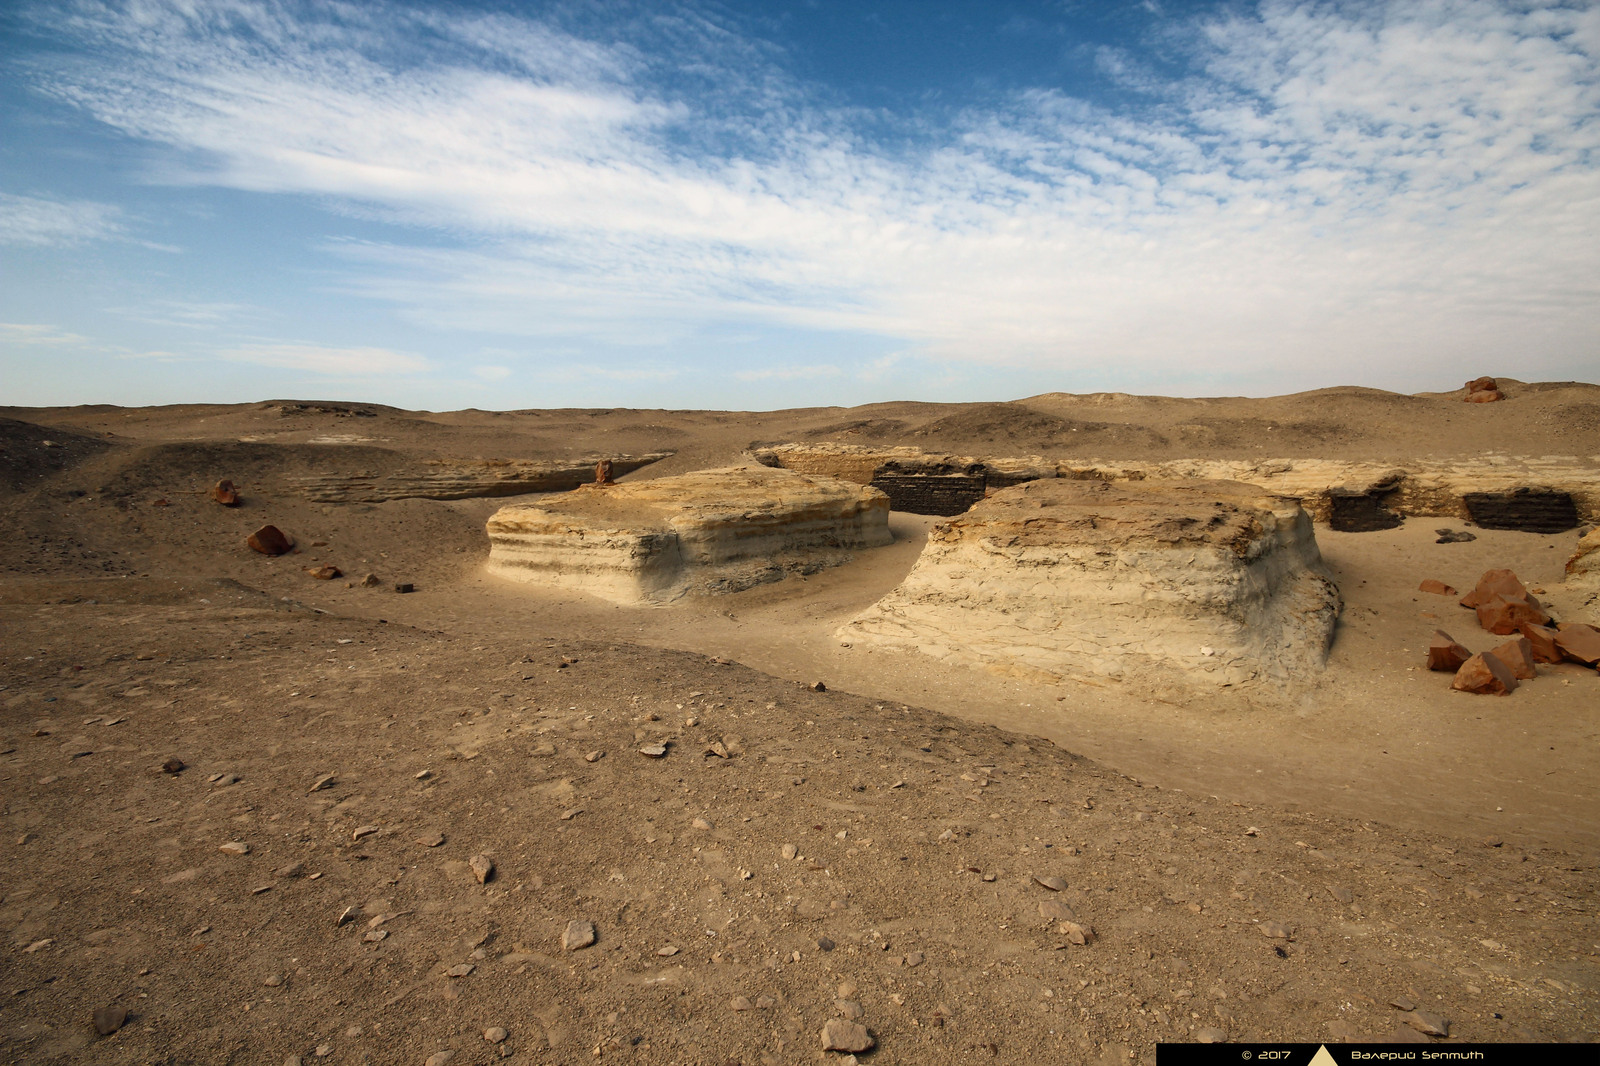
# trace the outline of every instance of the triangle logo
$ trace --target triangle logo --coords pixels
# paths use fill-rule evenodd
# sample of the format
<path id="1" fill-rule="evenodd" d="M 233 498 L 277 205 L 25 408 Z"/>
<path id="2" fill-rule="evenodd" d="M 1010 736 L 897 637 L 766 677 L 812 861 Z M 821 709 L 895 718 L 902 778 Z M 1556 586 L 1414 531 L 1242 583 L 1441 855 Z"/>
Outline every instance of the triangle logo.
<path id="1" fill-rule="evenodd" d="M 1338 1066 L 1337 1062 L 1328 1050 L 1325 1045 L 1321 1045 L 1307 1066 Z"/>

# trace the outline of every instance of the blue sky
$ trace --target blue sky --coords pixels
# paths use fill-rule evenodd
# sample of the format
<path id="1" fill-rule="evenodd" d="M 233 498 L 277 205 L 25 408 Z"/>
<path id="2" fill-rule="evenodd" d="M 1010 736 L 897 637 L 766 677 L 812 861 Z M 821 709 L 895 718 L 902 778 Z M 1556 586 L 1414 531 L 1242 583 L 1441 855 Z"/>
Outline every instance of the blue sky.
<path id="1" fill-rule="evenodd" d="M 1342 383 L 1412 391 L 1450 388 L 1481 372 L 1539 380 L 1600 377 L 1600 6 L 1478 0 L 1221 3 L 832 0 L 801 2 L 298 3 L 273 0 L 20 0 L 0 13 L 0 399 L 13 404 L 216 402 L 288 397 L 363 399 L 419 408 L 637 406 L 751 409 L 898 399 L 1007 399 L 1048 391 L 1271 395 Z"/>

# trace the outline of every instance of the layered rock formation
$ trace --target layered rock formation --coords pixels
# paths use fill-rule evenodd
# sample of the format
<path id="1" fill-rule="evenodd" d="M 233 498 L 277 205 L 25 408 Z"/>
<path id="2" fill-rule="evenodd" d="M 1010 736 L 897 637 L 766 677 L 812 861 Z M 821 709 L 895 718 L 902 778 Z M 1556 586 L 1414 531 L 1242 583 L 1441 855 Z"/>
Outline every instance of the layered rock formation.
<path id="1" fill-rule="evenodd" d="M 734 467 L 622 485 L 587 485 L 576 491 L 526 504 L 504 507 L 489 519 L 490 572 L 510 579 L 581 591 L 626 604 L 665 603 L 686 594 L 734 592 L 796 573 L 807 574 L 848 561 L 852 551 L 889 544 L 888 499 L 879 491 L 850 482 L 761 467 Z"/>
<path id="2" fill-rule="evenodd" d="M 1565 584 L 1574 591 L 1600 594 L 1600 528 L 1590 531 L 1583 536 L 1565 565 Z"/>
<path id="3" fill-rule="evenodd" d="M 1196 679 L 1222 685 L 1310 678 L 1321 670 L 1341 603 L 1338 591 L 1323 572 L 1310 518 L 1296 501 L 1236 482 L 1109 482 L 1049 479 L 996 492 L 960 518 L 934 526 L 926 548 L 901 586 L 839 630 L 840 638 L 908 649 L 1045 681 L 1064 678 Z"/>
<path id="4" fill-rule="evenodd" d="M 380 502 L 406 498 L 449 499 L 488 498 L 534 493 L 569 491 L 594 479 L 598 463 L 609 460 L 613 477 L 618 477 L 670 456 L 670 451 L 633 456 L 587 457 L 553 462 L 503 459 L 443 459 L 426 461 L 422 468 L 382 474 L 363 472 L 318 474 L 289 479 L 292 487 L 311 501 L 327 503 Z"/>
<path id="5" fill-rule="evenodd" d="M 983 458 L 924 452 L 913 448 L 872 448 L 842 443 L 752 445 L 751 456 L 762 464 L 883 486 L 899 509 L 928 513 L 958 513 L 898 506 L 900 497 L 915 505 L 915 494 L 896 487 L 910 478 L 936 479 L 962 476 L 987 491 L 1031 480 L 1062 479 L 1115 481 L 1210 479 L 1248 482 L 1277 494 L 1297 497 L 1316 520 L 1343 531 L 1356 532 L 1397 526 L 1404 516 L 1450 517 L 1486 528 L 1558 533 L 1585 522 L 1600 521 L 1600 457 L 1514 457 L 1491 455 L 1460 462 L 1409 462 L 1403 467 L 1380 463 L 1307 459 L 1130 461 L 1089 459 Z M 973 503 L 983 492 L 967 489 Z"/>

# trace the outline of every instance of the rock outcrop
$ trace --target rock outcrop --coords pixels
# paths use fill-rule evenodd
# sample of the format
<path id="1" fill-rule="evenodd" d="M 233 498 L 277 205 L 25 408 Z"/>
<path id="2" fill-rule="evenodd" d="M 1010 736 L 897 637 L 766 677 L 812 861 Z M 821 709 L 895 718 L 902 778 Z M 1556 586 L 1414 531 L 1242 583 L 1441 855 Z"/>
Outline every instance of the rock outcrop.
<path id="1" fill-rule="evenodd" d="M 849 561 L 852 551 L 889 544 L 888 499 L 879 491 L 850 482 L 758 466 L 716 469 L 622 485 L 591 484 L 566 494 L 502 508 L 486 523 L 491 545 L 488 571 L 509 579 L 580 591 L 627 604 L 665 603 L 687 594 L 736 592 L 797 573 L 808 574 Z"/>
<path id="2" fill-rule="evenodd" d="M 445 500 L 499 497 L 535 493 L 569 491 L 595 479 L 603 462 L 610 462 L 610 475 L 616 478 L 672 455 L 669 451 L 635 456 L 589 457 L 550 462 L 512 459 L 430 460 L 419 469 L 383 474 L 357 472 L 310 475 L 290 479 L 291 486 L 310 501 L 326 503 L 368 503 L 410 498 Z"/>
<path id="3" fill-rule="evenodd" d="M 1296 501 L 1228 482 L 1107 482 L 1052 479 L 1034 481 L 995 493 L 961 517 L 933 527 L 922 555 L 900 586 L 838 631 L 842 639 L 914 650 L 1039 680 L 1107 678 L 1196 681 L 1229 686 L 1264 679 L 1287 683 L 1319 673 L 1340 607 L 1339 592 L 1323 572 L 1309 517 Z"/>
<path id="4" fill-rule="evenodd" d="M 1408 516 L 1442 517 L 1477 523 L 1480 527 L 1550 533 L 1600 520 L 1600 457 L 1518 457 L 1487 454 L 1469 462 L 1408 462 L 1403 468 L 1387 463 L 1306 459 L 1128 461 L 1124 460 L 969 457 L 926 452 L 910 447 L 877 447 L 824 442 L 751 445 L 750 457 L 767 465 L 883 486 L 893 500 L 904 495 L 909 507 L 896 502 L 895 509 L 918 512 L 913 486 L 899 487 L 907 479 L 966 478 L 988 491 L 1032 480 L 1065 479 L 1115 481 L 1206 479 L 1240 481 L 1298 499 L 1317 521 L 1348 532 L 1391 528 Z M 965 498 L 974 503 L 983 494 L 968 485 Z M 946 500 L 956 497 L 958 487 L 950 480 Z"/>
<path id="5" fill-rule="evenodd" d="M 1565 584 L 1569 589 L 1600 594 L 1600 527 L 1586 533 L 1579 541 L 1573 553 L 1565 564 Z"/>

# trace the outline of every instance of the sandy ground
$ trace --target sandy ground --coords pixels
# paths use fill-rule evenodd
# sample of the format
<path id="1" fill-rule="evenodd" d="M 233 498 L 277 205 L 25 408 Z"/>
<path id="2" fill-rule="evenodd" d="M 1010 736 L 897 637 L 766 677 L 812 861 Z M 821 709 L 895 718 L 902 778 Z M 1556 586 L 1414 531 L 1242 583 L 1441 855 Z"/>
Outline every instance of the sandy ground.
<path id="1" fill-rule="evenodd" d="M 429 457 L 535 458 L 675 450 L 635 479 L 729 463 L 753 440 L 844 440 L 1056 457 L 1583 455 L 1594 450 L 1600 387 L 1509 383 L 1510 402 L 1481 406 L 1353 389 L 1266 400 L 1043 396 L 1011 405 L 894 405 L 754 414 L 680 411 L 408 412 L 348 403 L 2 411 L 0 551 L 0 783 L 5 784 L 0 1047 L 6 1062 L 421 1062 L 448 1050 L 454 1061 L 818 1062 L 825 1022 L 859 1013 L 881 1062 L 1150 1061 L 1158 1040 L 1415 1038 L 1444 1018 L 1452 1040 L 1596 1040 L 1600 932 L 1595 919 L 1600 677 L 1574 665 L 1549 667 L 1509 698 L 1462 696 L 1419 664 L 1435 626 L 1479 651 L 1495 644 L 1453 600 L 1415 591 L 1424 576 L 1465 588 L 1488 566 L 1510 566 L 1573 619 L 1595 608 L 1561 596 L 1561 569 L 1577 536 L 1478 531 L 1473 543 L 1436 545 L 1430 519 L 1375 534 L 1317 533 L 1347 603 L 1324 678 L 1289 699 L 1036 684 L 910 655 L 842 646 L 834 630 L 909 571 L 932 519 L 894 515 L 895 542 L 837 569 L 728 596 L 641 610 L 511 585 L 484 575 L 484 520 L 506 499 L 313 505 L 291 491 L 296 473 L 400 470 Z M 274 561 L 242 549 L 243 535 L 268 520 L 293 533 L 300 551 Z M 245 505 L 225 510 L 202 495 L 221 476 L 240 483 Z M 561 932 L 574 920 L 594 923 L 593 946 L 564 951 Z M 111 1005 L 131 1012 L 114 1035 L 97 1036 L 90 1016 Z M 481 885 L 466 862 L 492 856 L 497 870 Z M 323 583 L 304 571 L 326 561 L 348 577 Z"/>

